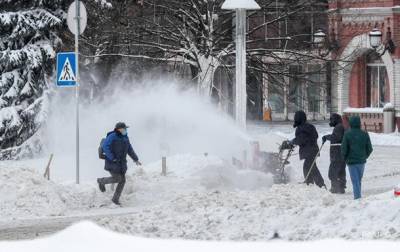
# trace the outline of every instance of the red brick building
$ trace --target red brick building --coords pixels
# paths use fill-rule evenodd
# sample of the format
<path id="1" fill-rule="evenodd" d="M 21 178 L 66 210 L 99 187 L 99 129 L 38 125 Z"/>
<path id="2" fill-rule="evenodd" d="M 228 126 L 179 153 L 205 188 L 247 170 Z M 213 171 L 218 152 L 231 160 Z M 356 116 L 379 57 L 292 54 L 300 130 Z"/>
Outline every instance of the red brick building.
<path id="1" fill-rule="evenodd" d="M 332 100 L 332 107 L 340 113 L 348 114 L 357 113 L 362 115 L 364 126 L 372 130 L 383 131 L 383 108 L 390 103 L 395 107 L 395 121 L 400 128 L 400 48 L 395 46 L 400 44 L 400 0 L 330 0 L 329 5 L 329 27 L 330 41 L 334 40 L 341 46 L 331 56 L 339 62 L 333 71 Z M 370 32 L 375 28 L 382 33 L 382 44 L 376 48 L 371 46 Z"/>

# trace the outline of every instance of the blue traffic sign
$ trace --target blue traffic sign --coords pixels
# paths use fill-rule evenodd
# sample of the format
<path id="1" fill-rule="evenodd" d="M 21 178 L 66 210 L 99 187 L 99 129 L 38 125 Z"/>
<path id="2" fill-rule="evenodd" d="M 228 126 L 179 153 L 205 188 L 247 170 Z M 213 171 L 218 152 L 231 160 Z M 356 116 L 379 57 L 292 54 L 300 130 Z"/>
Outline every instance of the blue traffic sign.
<path id="1" fill-rule="evenodd" d="M 58 53 L 57 56 L 57 86 L 76 86 L 77 83 L 76 78 L 76 56 L 74 52 L 64 52 L 62 53 Z"/>

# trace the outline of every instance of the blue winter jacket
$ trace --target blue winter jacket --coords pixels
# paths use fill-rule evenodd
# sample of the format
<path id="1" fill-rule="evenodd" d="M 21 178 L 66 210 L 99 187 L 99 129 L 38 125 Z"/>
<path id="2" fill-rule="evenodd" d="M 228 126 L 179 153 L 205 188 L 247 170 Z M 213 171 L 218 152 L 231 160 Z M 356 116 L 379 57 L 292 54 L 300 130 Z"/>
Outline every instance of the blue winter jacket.
<path id="1" fill-rule="evenodd" d="M 133 149 L 131 144 L 127 135 L 126 136 L 122 135 L 119 131 L 114 131 L 108 133 L 105 141 L 104 142 L 102 147 L 106 157 L 105 160 L 105 170 L 106 170 L 112 173 L 121 174 L 125 174 L 127 170 L 127 160 L 126 158 L 128 154 L 134 161 L 138 161 L 138 157 Z"/>

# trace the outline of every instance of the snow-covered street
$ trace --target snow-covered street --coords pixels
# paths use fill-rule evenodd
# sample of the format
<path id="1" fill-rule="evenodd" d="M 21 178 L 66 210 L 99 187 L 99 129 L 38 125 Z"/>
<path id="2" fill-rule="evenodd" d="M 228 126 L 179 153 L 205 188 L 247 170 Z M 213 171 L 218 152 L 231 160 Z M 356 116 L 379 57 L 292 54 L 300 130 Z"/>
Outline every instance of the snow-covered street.
<path id="1" fill-rule="evenodd" d="M 69 183 L 46 181 L 42 175 L 28 166 L 29 161 L 3 163 L 0 172 L 0 194 L 4 203 L 0 207 L 2 238 L 28 238 L 53 232 L 63 228 L 73 222 L 89 219 L 109 229 L 138 236 L 151 237 L 217 240 L 269 240 L 277 231 L 281 238 L 289 240 L 314 240 L 322 238 L 367 239 L 400 239 L 400 200 L 393 195 L 393 189 L 400 181 L 400 175 L 398 170 L 400 149 L 392 144 L 398 141 L 399 136 L 395 135 L 391 136 L 389 146 L 382 146 L 388 136 L 382 135 L 373 135 L 373 141 L 380 141 L 378 145 L 374 144 L 374 152 L 367 166 L 363 187 L 364 198 L 358 202 L 352 199 L 351 184 L 348 180 L 348 189 L 346 195 L 333 195 L 326 191 L 313 186 L 308 187 L 302 184 L 301 164 L 296 154 L 291 159 L 291 168 L 292 182 L 287 185 L 272 185 L 271 175 L 248 169 L 238 169 L 230 164 L 230 160 L 225 160 L 211 154 L 207 156 L 202 155 L 184 154 L 168 157 L 168 173 L 166 177 L 161 176 L 161 161 L 145 164 L 142 170 L 135 168 L 128 171 L 128 181 L 122 196 L 123 209 L 113 206 L 110 201 L 111 196 L 110 187 L 105 194 L 100 193 L 94 180 L 87 180 L 83 185 L 77 186 Z M 276 144 L 286 138 L 291 138 L 291 125 L 279 125 L 278 130 L 274 127 L 257 126 L 250 129 L 254 138 L 260 141 L 262 150 L 276 151 Z M 324 148 L 318 161 L 318 165 L 327 183 L 327 171 L 329 163 L 328 148 Z M 329 127 L 318 126 L 320 133 L 329 132 Z"/>

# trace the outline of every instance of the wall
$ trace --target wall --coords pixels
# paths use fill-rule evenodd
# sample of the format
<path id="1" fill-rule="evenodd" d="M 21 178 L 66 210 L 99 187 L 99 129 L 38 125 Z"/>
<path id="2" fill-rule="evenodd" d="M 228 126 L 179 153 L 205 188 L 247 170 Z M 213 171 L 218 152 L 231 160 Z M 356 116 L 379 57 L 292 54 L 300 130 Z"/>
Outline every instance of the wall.
<path id="1" fill-rule="evenodd" d="M 391 7 L 400 4 L 400 0 L 329 0 L 329 5 L 330 9 L 341 8 L 357 8 L 376 7 Z"/>
<path id="2" fill-rule="evenodd" d="M 349 106 L 353 108 L 359 108 L 364 107 L 366 103 L 365 102 L 366 97 L 365 93 L 365 86 L 366 82 L 365 73 L 366 72 L 365 57 L 364 58 L 363 56 L 358 58 L 354 64 L 350 75 L 349 94 Z"/>

